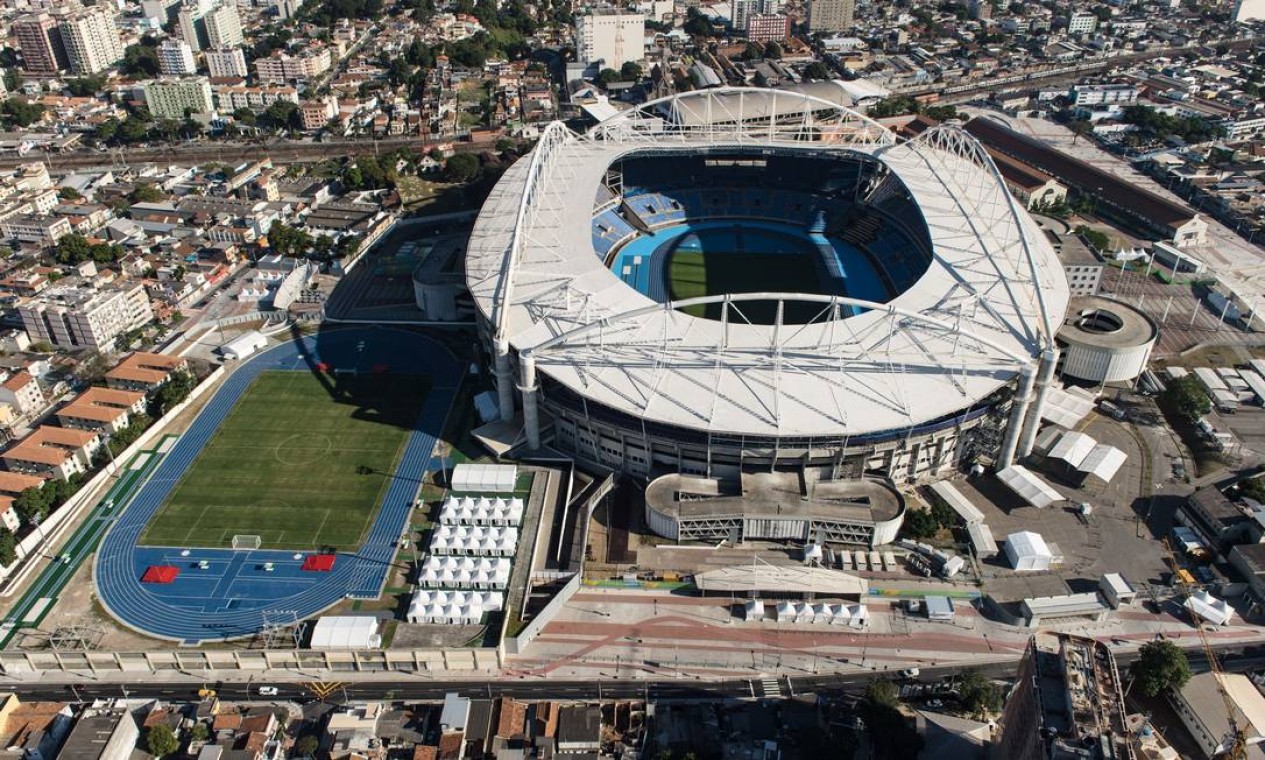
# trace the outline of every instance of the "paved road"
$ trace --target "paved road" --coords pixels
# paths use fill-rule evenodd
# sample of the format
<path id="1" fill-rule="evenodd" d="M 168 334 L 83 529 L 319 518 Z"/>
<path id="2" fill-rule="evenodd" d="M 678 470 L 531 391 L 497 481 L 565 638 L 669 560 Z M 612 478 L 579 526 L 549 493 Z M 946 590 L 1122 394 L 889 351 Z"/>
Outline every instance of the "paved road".
<path id="1" fill-rule="evenodd" d="M 12 607 L 0 625 L 0 649 L 4 648 L 19 628 L 37 625 L 52 607 L 52 602 L 30 620 L 25 619 L 41 598 L 55 599 L 75 574 L 84 560 L 95 551 L 106 529 L 117 517 L 142 483 L 150 476 L 163 456 L 160 450 L 165 442 L 177 436 L 167 435 L 161 437 L 133 457 L 111 489 L 100 499 L 88 517 L 53 556 L 69 558 L 67 562 L 57 561 L 51 562 Z"/>

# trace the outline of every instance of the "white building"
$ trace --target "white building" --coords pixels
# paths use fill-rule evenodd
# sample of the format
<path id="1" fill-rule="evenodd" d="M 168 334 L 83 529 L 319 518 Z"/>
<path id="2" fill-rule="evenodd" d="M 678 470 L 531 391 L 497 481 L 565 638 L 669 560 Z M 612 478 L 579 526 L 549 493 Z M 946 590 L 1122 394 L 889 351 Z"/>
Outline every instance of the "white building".
<path id="1" fill-rule="evenodd" d="M 1070 15 L 1068 22 L 1068 34 L 1088 34 L 1093 32 L 1097 29 L 1098 23 L 1098 19 L 1095 14 L 1087 12 L 1075 12 Z"/>
<path id="2" fill-rule="evenodd" d="M 109 289 L 97 290 L 73 286 L 49 289 L 19 306 L 18 311 L 24 327 L 34 340 L 44 340 L 63 348 L 89 347 L 105 351 L 114 350 L 113 340 L 121 333 L 143 326 L 152 320 L 154 316 L 143 284 L 135 283 Z"/>
<path id="3" fill-rule="evenodd" d="M 810 0 L 808 4 L 808 24 L 810 32 L 832 32 L 846 30 L 854 26 L 855 0 Z"/>
<path id="4" fill-rule="evenodd" d="M 593 12 L 576 17 L 575 26 L 578 57 L 583 64 L 588 65 L 601 61 L 604 68 L 620 69 L 624 63 L 631 61 L 635 62 L 643 59 L 645 31 L 645 18 L 641 14 L 605 12 Z"/>
<path id="5" fill-rule="evenodd" d="M 210 114 L 214 109 L 211 87 L 206 77 L 191 77 L 186 79 L 174 80 L 159 80 L 148 82 L 142 87 L 149 110 L 155 117 L 180 120 L 185 118 L 186 112 L 202 114 Z"/>
<path id="6" fill-rule="evenodd" d="M 248 76 L 249 72 L 244 54 L 240 46 L 216 49 L 208 49 L 203 53 L 210 77 L 215 78 L 244 78 Z"/>
<path id="7" fill-rule="evenodd" d="M 78 75 L 93 75 L 106 70 L 123 58 L 123 47 L 119 32 L 109 11 L 104 6 L 94 6 L 64 18 L 61 24 L 61 37 L 69 59 L 72 72 Z"/>
<path id="8" fill-rule="evenodd" d="M 162 41 L 158 49 L 159 68 L 162 74 L 168 76 L 187 76 L 196 73 L 196 64 L 191 47 L 183 40 L 175 38 L 169 38 Z"/>
<path id="9" fill-rule="evenodd" d="M 1049 569 L 1053 561 L 1053 554 L 1041 535 L 1030 531 L 1021 531 L 1009 535 L 1006 540 L 1005 547 L 1005 552 L 1013 568 L 1019 571 L 1040 571 Z"/>
<path id="10" fill-rule="evenodd" d="M 7 239 L 48 246 L 54 245 L 63 237 L 72 233 L 74 229 L 66 217 L 49 218 L 32 216 L 27 214 L 20 214 L 4 220 L 0 225 L 0 233 Z"/>
<path id="11" fill-rule="evenodd" d="M 298 104 L 299 100 L 297 90 L 293 87 L 218 87 L 214 89 L 214 96 L 221 112 L 230 113 L 240 109 L 255 111 L 263 111 L 275 103 L 283 100 Z"/>
<path id="12" fill-rule="evenodd" d="M 1110 105 L 1127 105 L 1136 103 L 1140 92 L 1138 87 L 1126 84 L 1102 84 L 1098 85 L 1074 85 L 1069 92 L 1069 98 L 1075 106 L 1088 107 Z"/>
<path id="13" fill-rule="evenodd" d="M 1234 19 L 1236 23 L 1246 23 L 1250 21 L 1258 21 L 1265 20 L 1265 0 L 1241 0 L 1236 4 Z"/>
<path id="14" fill-rule="evenodd" d="M 195 3 L 190 4 L 181 9 L 178 15 L 178 22 L 181 36 L 195 52 L 210 48 L 218 48 L 240 46 L 244 41 L 240 18 L 235 4 L 230 2 L 222 3 L 205 0 L 199 0 Z"/>
<path id="15" fill-rule="evenodd" d="M 255 59 L 256 76 L 261 84 L 282 84 L 292 81 L 302 81 L 314 78 L 329 70 L 332 64 L 332 57 L 329 49 L 323 47 L 303 51 L 296 55 L 292 55 L 278 51 L 267 57 Z"/>
<path id="16" fill-rule="evenodd" d="M 1231 717 L 1227 712 L 1227 705 L 1216 686 L 1219 679 L 1233 707 L 1235 723 L 1243 733 L 1249 748 L 1261 744 L 1265 727 L 1265 698 L 1246 675 L 1201 673 L 1193 676 L 1179 691 L 1170 691 L 1169 700 L 1180 719 L 1208 758 L 1219 754 L 1227 749 L 1224 743 Z M 1248 749 L 1248 757 L 1257 750 Z"/>

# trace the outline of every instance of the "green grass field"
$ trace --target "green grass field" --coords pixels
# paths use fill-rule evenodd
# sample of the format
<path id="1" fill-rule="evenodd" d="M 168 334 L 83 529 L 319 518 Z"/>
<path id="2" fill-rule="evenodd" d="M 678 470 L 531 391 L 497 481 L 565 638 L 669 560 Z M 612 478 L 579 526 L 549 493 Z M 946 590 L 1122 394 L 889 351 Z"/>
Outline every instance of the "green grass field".
<path id="1" fill-rule="evenodd" d="M 821 292 L 822 286 L 813 256 L 808 254 L 776 254 L 684 251 L 679 250 L 672 253 L 668 264 L 669 292 L 673 300 L 728 293 L 771 292 Z M 749 302 L 737 306 L 753 323 L 770 324 L 774 321 L 775 304 L 763 302 Z M 788 304 L 786 318 L 790 322 L 806 320 L 822 308 L 817 304 Z M 707 306 L 694 306 L 684 310 L 693 316 L 720 319 L 721 303 Z M 807 312 L 802 320 L 796 320 L 792 312 Z"/>
<path id="2" fill-rule="evenodd" d="M 381 375 L 339 376 L 334 397 L 324 383 L 333 381 L 307 372 L 271 370 L 255 379 L 142 534 L 142 545 L 229 547 L 235 534 L 260 535 L 263 548 L 288 549 L 336 548 L 353 550 L 360 544 L 373 520 L 426 394 L 426 379 L 413 375 Z"/>

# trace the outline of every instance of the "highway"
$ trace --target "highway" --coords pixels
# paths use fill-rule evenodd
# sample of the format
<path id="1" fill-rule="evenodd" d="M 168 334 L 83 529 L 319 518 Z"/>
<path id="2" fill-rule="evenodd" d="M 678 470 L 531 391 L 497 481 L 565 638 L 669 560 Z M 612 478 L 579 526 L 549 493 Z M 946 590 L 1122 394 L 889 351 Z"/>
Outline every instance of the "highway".
<path id="1" fill-rule="evenodd" d="M 122 511 L 137 489 L 151 474 L 163 456 L 159 451 L 165 441 L 176 436 L 160 436 L 150 447 L 137 453 L 122 471 L 122 475 L 92 509 L 88 516 L 53 557 L 66 557 L 67 561 L 52 560 L 44 569 L 21 597 L 12 606 L 0 625 L 0 649 L 6 646 L 19 628 L 37 625 L 54 603 L 49 603 L 29 619 L 31 612 L 42 598 L 54 600 L 79 569 L 80 565 L 95 551 L 104 533 Z M 136 464 L 143 456 L 145 460 L 138 468 Z"/>
<path id="2" fill-rule="evenodd" d="M 564 680 L 518 680 L 511 678 L 495 680 L 434 680 L 422 675 L 379 674 L 383 680 L 338 682 L 337 675 L 325 675 L 323 681 L 280 681 L 254 675 L 245 680 L 225 681 L 205 680 L 185 675 L 180 681 L 165 681 L 138 674 L 134 679 L 105 682 L 84 680 L 52 682 L 47 673 L 39 682 L 0 682 L 0 689 L 15 692 L 24 700 L 87 701 L 98 698 L 154 698 L 172 701 L 197 700 L 199 689 L 214 689 L 220 698 L 229 701 L 252 701 L 339 702 L 363 700 L 412 701 L 439 700 L 452 691 L 470 697 L 509 696 L 522 699 L 577 699 L 647 698 L 659 700 L 787 697 L 806 694 L 860 694 L 876 674 L 864 671 L 855 673 L 793 676 L 784 675 L 707 681 L 684 678 L 657 680 L 610 679 Z M 1239 672 L 1265 668 L 1265 646 L 1247 648 L 1236 644 L 1219 647 L 1225 670 Z M 921 667 L 918 682 L 938 683 L 960 674 L 963 668 L 956 666 Z M 1012 677 L 1016 661 L 1002 661 L 973 668 L 993 678 Z M 1187 652 L 1193 669 L 1198 673 L 1208 670 L 1201 650 Z M 1117 663 L 1123 672 L 1137 657 L 1136 650 L 1117 651 Z M 278 693 L 263 698 L 259 693 L 260 686 L 274 687 Z M 350 676 L 363 679 L 365 674 Z"/>

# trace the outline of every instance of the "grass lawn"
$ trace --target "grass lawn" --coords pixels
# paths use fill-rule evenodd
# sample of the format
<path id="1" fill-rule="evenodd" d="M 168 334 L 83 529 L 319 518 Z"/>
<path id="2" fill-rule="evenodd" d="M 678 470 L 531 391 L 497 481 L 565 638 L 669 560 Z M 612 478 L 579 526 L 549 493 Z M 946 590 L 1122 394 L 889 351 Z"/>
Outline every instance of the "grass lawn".
<path id="1" fill-rule="evenodd" d="M 772 254 L 724 252 L 674 251 L 668 263 L 669 292 L 673 300 L 728 293 L 771 292 L 822 293 L 822 285 L 814 257 L 809 254 Z M 775 316 L 775 305 L 767 302 L 748 302 L 736 305 L 748 319 L 757 324 L 772 324 Z M 786 322 L 805 321 L 822 309 L 822 305 L 791 303 L 786 306 Z M 693 316 L 720 319 L 721 303 L 707 306 L 694 306 L 684 310 Z M 807 312 L 797 320 L 798 312 Z M 731 310 L 731 319 L 738 319 Z"/>
<path id="2" fill-rule="evenodd" d="M 140 537 L 143 545 L 229 547 L 235 534 L 260 535 L 263 548 L 292 549 L 334 548 L 355 549 L 362 541 L 375 516 L 409 434 L 418 417 L 426 392 L 426 379 L 415 375 L 341 375 L 334 378 L 298 371 L 270 371 L 254 380 Z"/>

